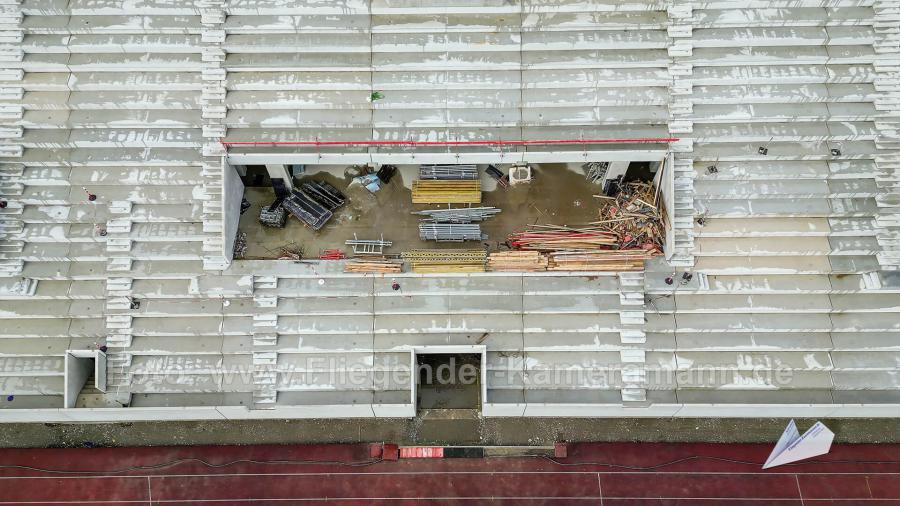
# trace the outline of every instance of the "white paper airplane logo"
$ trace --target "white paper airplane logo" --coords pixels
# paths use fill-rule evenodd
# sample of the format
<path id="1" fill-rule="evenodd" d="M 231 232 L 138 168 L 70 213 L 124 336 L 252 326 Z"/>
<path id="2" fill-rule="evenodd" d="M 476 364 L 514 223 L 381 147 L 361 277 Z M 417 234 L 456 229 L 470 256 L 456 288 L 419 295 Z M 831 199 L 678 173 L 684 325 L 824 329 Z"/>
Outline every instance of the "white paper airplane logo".
<path id="1" fill-rule="evenodd" d="M 801 436 L 794 421 L 791 420 L 764 465 L 763 469 L 769 468 L 814 457 L 828 453 L 835 434 L 819 421 Z"/>

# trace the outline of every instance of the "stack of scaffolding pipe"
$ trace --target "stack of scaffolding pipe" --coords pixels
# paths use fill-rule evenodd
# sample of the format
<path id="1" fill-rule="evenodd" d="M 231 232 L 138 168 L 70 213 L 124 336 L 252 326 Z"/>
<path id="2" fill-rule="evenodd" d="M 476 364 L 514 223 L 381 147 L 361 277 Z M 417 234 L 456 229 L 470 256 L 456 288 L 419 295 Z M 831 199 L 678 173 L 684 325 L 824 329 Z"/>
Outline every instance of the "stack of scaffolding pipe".
<path id="1" fill-rule="evenodd" d="M 473 207 L 469 208 L 447 209 L 424 210 L 412 213 L 421 216 L 425 216 L 429 217 L 429 221 L 440 223 L 469 223 L 482 221 L 499 213 L 501 210 L 494 207 Z"/>
<path id="2" fill-rule="evenodd" d="M 419 179 L 428 180 L 474 180 L 478 179 L 478 173 L 476 165 L 470 164 L 468 165 L 420 165 L 419 174 Z"/>
<path id="3" fill-rule="evenodd" d="M 460 242 L 469 240 L 474 241 L 478 241 L 486 238 L 482 233 L 479 224 L 428 223 L 424 222 L 419 224 L 419 228 L 420 238 L 424 240 L 447 241 Z"/>

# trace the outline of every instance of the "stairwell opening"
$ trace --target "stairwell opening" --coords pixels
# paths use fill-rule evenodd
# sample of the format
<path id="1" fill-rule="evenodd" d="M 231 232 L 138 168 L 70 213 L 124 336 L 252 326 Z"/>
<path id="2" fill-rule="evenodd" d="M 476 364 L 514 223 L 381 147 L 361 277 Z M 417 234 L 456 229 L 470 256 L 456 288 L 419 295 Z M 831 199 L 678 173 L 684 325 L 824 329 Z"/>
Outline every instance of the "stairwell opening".
<path id="1" fill-rule="evenodd" d="M 480 413 L 485 397 L 485 351 L 483 346 L 449 346 L 447 347 L 425 347 L 416 349 L 414 364 L 416 368 L 414 376 L 416 411 L 420 414 L 443 414 L 449 416 L 463 416 Z"/>
<path id="2" fill-rule="evenodd" d="M 106 355 L 101 350 L 68 350 L 65 355 L 64 374 L 64 408 L 97 407 L 104 404 L 102 397 L 106 390 Z"/>

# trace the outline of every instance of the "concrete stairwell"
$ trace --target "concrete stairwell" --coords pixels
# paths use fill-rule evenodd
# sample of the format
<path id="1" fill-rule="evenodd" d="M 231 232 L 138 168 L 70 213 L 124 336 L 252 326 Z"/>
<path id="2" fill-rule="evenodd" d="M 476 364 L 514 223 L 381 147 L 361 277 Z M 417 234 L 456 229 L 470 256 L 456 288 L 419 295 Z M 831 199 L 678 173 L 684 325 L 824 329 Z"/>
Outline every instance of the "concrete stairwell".
<path id="1" fill-rule="evenodd" d="M 226 134 L 225 120 L 227 112 L 225 83 L 228 74 L 223 65 L 226 54 L 222 46 L 226 37 L 224 26 L 227 17 L 224 7 L 224 0 L 197 0 L 197 6 L 201 12 L 202 72 L 201 111 L 203 145 L 202 149 L 203 203 L 203 267 L 207 270 L 221 270 L 227 267 L 228 263 L 224 253 L 223 222 L 223 207 L 222 194 L 223 190 L 224 148 L 219 142 Z"/>
<path id="2" fill-rule="evenodd" d="M 875 101 L 875 108 L 883 115 L 874 122 L 877 130 L 875 163 L 879 171 L 876 181 L 877 187 L 883 192 L 876 197 L 877 208 L 876 223 L 880 229 L 876 237 L 881 250 L 877 255 L 880 266 L 886 270 L 900 270 L 900 0 L 881 0 L 874 3 L 875 19 L 874 29 L 878 37 L 874 46 L 876 57 L 874 67 L 877 74 L 874 86 L 883 95 Z"/>
<path id="3" fill-rule="evenodd" d="M 24 231 L 24 223 L 20 218 L 24 208 L 14 200 L 12 193 L 21 192 L 21 189 L 16 190 L 16 182 L 23 174 L 23 167 L 19 165 L 4 165 L 0 170 L 0 198 L 8 203 L 5 209 L 0 209 L 0 277 L 12 277 L 20 274 L 24 265 L 21 256 L 25 243 L 17 237 Z"/>
<path id="4" fill-rule="evenodd" d="M 130 350 L 133 334 L 132 282 L 131 271 L 133 266 L 131 233 L 133 224 L 131 214 L 133 207 L 130 201 L 114 201 L 106 204 L 109 217 L 103 228 L 95 231 L 96 240 L 106 240 L 107 259 L 106 300 L 106 332 L 108 383 L 111 393 L 121 396 L 118 400 L 127 404 L 132 381 L 131 367 L 132 357 Z"/>
<path id="5" fill-rule="evenodd" d="M 253 316 L 253 349 L 252 366 L 253 388 L 253 409 L 274 409 L 277 398 L 277 365 L 278 355 L 276 348 L 278 339 L 277 332 L 278 316 L 277 312 L 278 298 L 275 292 L 277 285 L 277 277 L 255 277 L 253 282 L 255 314 Z"/>
<path id="6" fill-rule="evenodd" d="M 22 174 L 23 166 L 11 162 L 23 156 L 23 147 L 20 141 L 23 136 L 23 128 L 19 126 L 9 126 L 22 120 L 25 111 L 23 106 L 16 102 L 24 96 L 24 89 L 21 83 L 24 77 L 24 71 L 20 68 L 25 54 L 18 46 L 22 41 L 24 36 L 21 24 L 24 17 L 18 1 L 0 3 L 0 41 L 4 44 L 0 51 L 0 68 L 0 87 L 0 121 L 4 125 L 0 130 L 0 157 L 4 158 L 4 164 L 0 171 L 0 200 L 7 201 L 7 207 L 0 210 L 0 277 L 14 277 L 22 273 L 24 263 L 20 256 L 25 242 L 16 240 L 15 236 L 23 231 L 23 224 L 19 217 L 23 209 L 15 201 L 15 197 L 23 195 L 24 187 L 18 180 Z"/>
<path id="7" fill-rule="evenodd" d="M 693 5 L 689 2 L 670 6 L 667 10 L 669 24 L 667 31 L 671 44 L 668 49 L 670 60 L 668 67 L 670 81 L 668 110 L 669 114 L 668 127 L 669 133 L 674 137 L 690 137 L 693 133 L 693 64 L 681 61 L 692 55 L 693 49 L 692 39 L 693 31 Z M 669 239 L 672 249 L 671 265 L 686 267 L 694 265 L 693 248 L 693 174 L 692 141 L 687 140 L 673 143 L 673 167 L 665 167 L 669 171 L 674 171 L 675 191 L 674 216 L 668 217 L 673 223 L 674 237 Z"/>
<path id="8" fill-rule="evenodd" d="M 635 349 L 627 348 L 639 344 L 646 343 L 644 304 L 645 293 L 644 284 L 644 271 L 639 272 L 623 272 L 618 274 L 620 290 L 620 303 L 622 307 L 619 314 L 621 327 L 620 333 L 621 343 L 624 349 L 620 351 L 623 387 L 621 393 L 623 404 L 641 406 L 645 405 L 647 401 L 647 385 L 645 351 L 641 349 Z"/>

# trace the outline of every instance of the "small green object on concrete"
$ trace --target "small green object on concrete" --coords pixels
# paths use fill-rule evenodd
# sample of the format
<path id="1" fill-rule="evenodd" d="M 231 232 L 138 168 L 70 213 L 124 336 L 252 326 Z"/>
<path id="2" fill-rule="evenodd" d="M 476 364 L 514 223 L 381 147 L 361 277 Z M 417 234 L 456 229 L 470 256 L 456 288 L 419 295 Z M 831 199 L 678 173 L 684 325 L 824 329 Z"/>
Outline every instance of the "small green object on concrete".
<path id="1" fill-rule="evenodd" d="M 384 98 L 384 94 L 379 91 L 376 91 L 372 92 L 370 97 L 373 102 L 380 99 Z"/>

